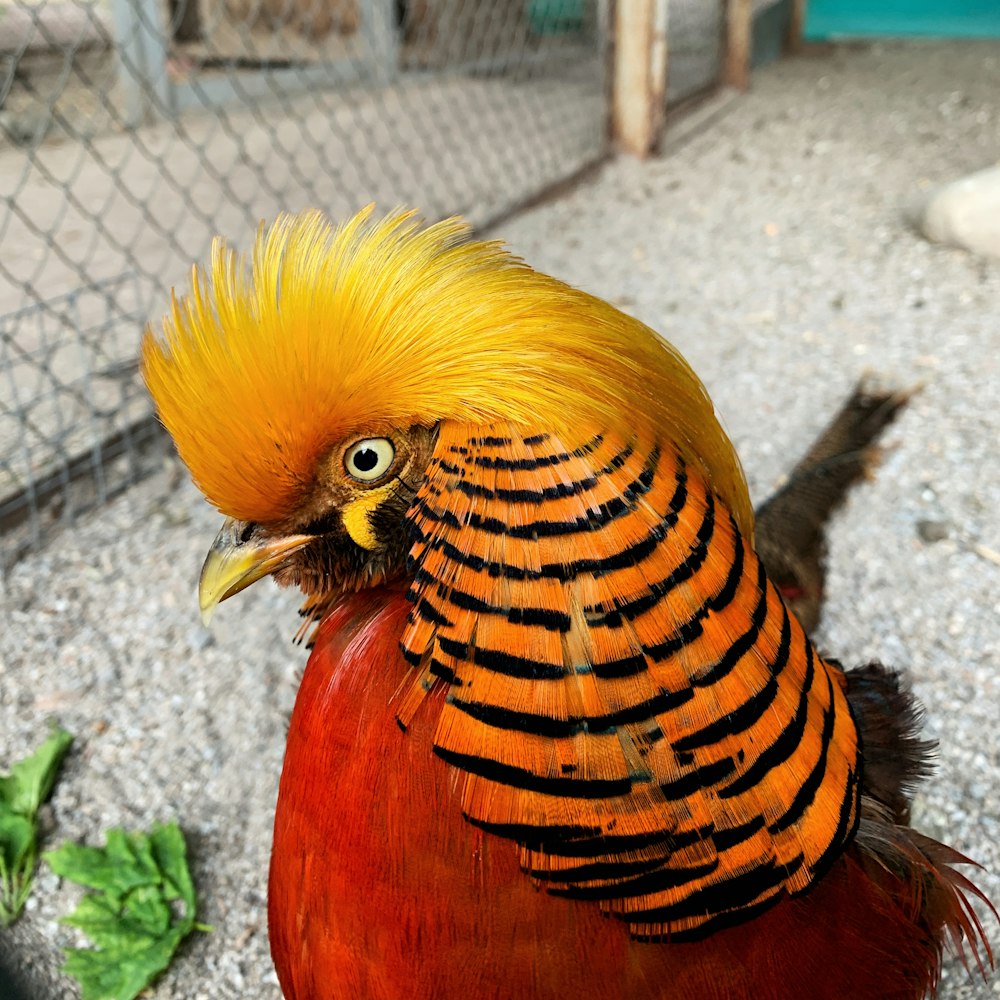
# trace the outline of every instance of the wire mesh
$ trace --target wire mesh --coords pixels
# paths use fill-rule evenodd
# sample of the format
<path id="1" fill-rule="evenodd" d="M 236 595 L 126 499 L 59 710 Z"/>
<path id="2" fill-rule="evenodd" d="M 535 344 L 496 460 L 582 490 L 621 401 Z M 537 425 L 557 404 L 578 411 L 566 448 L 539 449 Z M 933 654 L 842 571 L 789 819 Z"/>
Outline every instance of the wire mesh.
<path id="1" fill-rule="evenodd" d="M 0 568 L 50 531 L 143 473 L 155 456 L 157 435 L 134 362 L 144 321 L 162 311 L 171 285 L 184 283 L 191 260 L 203 258 L 216 232 L 245 247 L 260 220 L 313 205 L 341 217 L 368 202 L 417 205 L 428 218 L 460 211 L 481 226 L 603 156 L 607 141 L 604 44 L 607 9 L 600 0 L 0 0 L 0 421 Z"/>
<path id="2" fill-rule="evenodd" d="M 698 94 L 713 86 L 718 80 L 722 65 L 725 28 L 725 0 L 670 0 L 668 21 L 669 41 L 669 54 L 667 68 L 667 104 L 672 105 Z"/>
<path id="3" fill-rule="evenodd" d="M 141 326 L 137 280 L 128 273 L 0 318 L 0 372 L 6 384 L 0 398 L 0 497 L 0 522 L 5 528 L 4 558 L 8 563 L 28 547 L 39 545 L 48 531 L 110 498 L 150 468 L 157 458 L 157 427 L 136 376 L 137 364 L 130 356 L 134 347 L 131 332 Z"/>

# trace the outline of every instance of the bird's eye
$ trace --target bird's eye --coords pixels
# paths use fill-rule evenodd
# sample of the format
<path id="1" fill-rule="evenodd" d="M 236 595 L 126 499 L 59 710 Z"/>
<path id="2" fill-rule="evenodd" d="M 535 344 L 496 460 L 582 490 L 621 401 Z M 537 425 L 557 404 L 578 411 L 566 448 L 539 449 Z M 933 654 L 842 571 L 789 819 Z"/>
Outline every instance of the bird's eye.
<path id="1" fill-rule="evenodd" d="M 392 464 L 395 454 L 392 442 L 385 438 L 372 438 L 359 441 L 349 447 L 345 455 L 344 464 L 349 475 L 356 479 L 366 482 L 374 481 L 384 475 Z"/>

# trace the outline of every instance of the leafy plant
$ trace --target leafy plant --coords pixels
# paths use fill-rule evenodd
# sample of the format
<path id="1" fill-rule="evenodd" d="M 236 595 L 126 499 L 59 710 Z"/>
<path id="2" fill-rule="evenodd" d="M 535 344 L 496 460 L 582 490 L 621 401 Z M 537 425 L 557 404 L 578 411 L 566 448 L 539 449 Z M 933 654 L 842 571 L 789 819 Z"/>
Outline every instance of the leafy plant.
<path id="1" fill-rule="evenodd" d="M 0 926 L 8 926 L 17 918 L 30 894 L 37 860 L 38 835 L 37 824 L 37 811 L 50 794 L 61 762 L 74 738 L 62 728 L 55 727 L 46 741 L 30 756 L 14 764 L 9 774 L 0 778 Z"/>
<path id="2" fill-rule="evenodd" d="M 184 836 L 176 823 L 156 825 L 150 834 L 127 832 L 118 828 L 107 831 L 105 847 L 99 848 L 70 843 L 44 855 L 56 874 L 94 890 L 85 895 L 74 912 L 62 921 L 82 929 L 96 948 L 67 948 L 64 970 L 80 983 L 83 1000 L 131 1000 L 168 966 L 180 942 L 194 929 L 207 931 L 212 929 L 196 922 L 196 895 L 188 867 Z"/>

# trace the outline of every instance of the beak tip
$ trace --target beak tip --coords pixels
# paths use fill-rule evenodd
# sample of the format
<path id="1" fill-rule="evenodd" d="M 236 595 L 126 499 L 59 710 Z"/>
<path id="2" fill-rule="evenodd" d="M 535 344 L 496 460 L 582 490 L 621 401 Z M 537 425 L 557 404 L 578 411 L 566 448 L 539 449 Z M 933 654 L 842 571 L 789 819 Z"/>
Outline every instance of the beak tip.
<path id="1" fill-rule="evenodd" d="M 227 519 L 211 547 L 202 567 L 198 587 L 199 605 L 203 624 L 208 627 L 218 604 L 246 588 L 256 581 L 275 571 L 287 557 L 312 541 L 312 536 L 294 535 L 272 538 L 245 538 L 243 523 Z"/>

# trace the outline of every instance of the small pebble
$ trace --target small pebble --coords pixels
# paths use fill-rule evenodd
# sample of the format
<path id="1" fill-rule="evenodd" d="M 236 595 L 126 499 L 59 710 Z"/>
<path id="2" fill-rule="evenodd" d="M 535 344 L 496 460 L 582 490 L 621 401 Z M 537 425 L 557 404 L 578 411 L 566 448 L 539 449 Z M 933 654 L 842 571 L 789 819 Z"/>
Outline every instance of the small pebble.
<path id="1" fill-rule="evenodd" d="M 923 519 L 917 522 L 917 532 L 922 541 L 929 543 L 933 543 L 941 541 L 947 538 L 949 533 L 949 527 L 947 522 L 935 520 Z"/>

